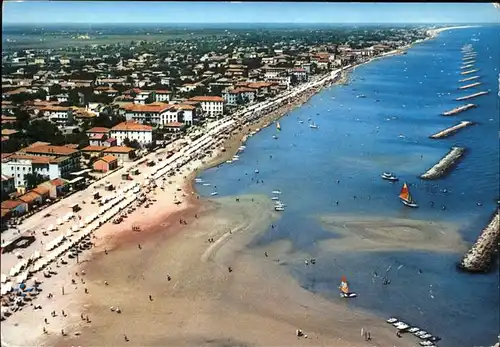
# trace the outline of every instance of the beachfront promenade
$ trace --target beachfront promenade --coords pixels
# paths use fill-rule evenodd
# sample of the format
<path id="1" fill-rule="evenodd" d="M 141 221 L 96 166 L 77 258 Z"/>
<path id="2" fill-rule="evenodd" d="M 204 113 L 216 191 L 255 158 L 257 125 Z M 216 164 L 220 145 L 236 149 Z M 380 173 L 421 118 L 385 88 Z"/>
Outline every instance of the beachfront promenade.
<path id="1" fill-rule="evenodd" d="M 24 275 L 28 273 L 27 269 L 12 271 L 15 266 L 35 255 L 40 258 L 37 263 L 42 263 L 49 260 L 53 261 L 64 253 L 62 249 L 68 245 L 61 244 L 47 255 L 47 245 L 62 236 L 72 235 L 72 228 L 78 227 L 78 233 L 72 236 L 73 240 L 79 239 L 80 235 L 88 235 L 88 230 L 98 231 L 99 226 L 110 220 L 113 216 L 108 213 L 104 216 L 104 210 L 115 210 L 113 215 L 127 207 L 123 201 L 124 193 L 128 205 L 137 199 L 143 192 L 143 188 L 149 185 L 151 180 L 159 179 L 187 164 L 194 159 L 201 159 L 208 150 L 217 150 L 226 136 L 236 128 L 239 118 L 244 121 L 249 114 L 262 114 L 273 110 L 282 105 L 291 101 L 307 91 L 333 81 L 337 77 L 340 69 L 284 93 L 274 100 L 254 105 L 242 110 L 232 117 L 227 117 L 208 124 L 206 130 L 206 134 L 198 139 L 187 144 L 171 157 L 159 162 L 154 167 L 141 166 L 139 175 L 133 176 L 133 181 L 126 181 L 122 179 L 122 174 L 133 168 L 137 167 L 137 163 L 129 163 L 112 174 L 106 177 L 105 182 L 95 182 L 85 189 L 76 193 L 69 197 L 58 202 L 26 219 L 17 231 L 11 229 L 2 233 L 2 240 L 7 243 L 18 237 L 22 233 L 35 232 L 35 241 L 26 248 L 18 249 L 14 252 L 2 254 L 2 263 L 1 268 L 2 274 L 8 274 L 13 284 L 18 282 L 16 278 L 19 274 Z M 164 154 L 180 144 L 176 141 L 163 150 L 156 153 L 151 153 L 144 157 L 141 162 L 158 159 L 158 154 Z M 105 197 L 117 196 L 121 201 L 111 199 L 104 207 L 92 202 L 96 192 Z M 76 203 L 81 208 L 74 222 L 70 221 L 68 217 L 72 214 L 72 207 Z M 120 194 L 106 192 L 103 187 L 107 184 L 112 184 Z M 123 204 L 120 209 L 113 209 L 117 203 Z M 128 194 L 132 188 L 135 195 Z M 94 222 L 88 221 L 91 215 Z M 190 167 L 191 171 L 197 168 Z M 48 235 L 44 236 L 44 230 Z"/>

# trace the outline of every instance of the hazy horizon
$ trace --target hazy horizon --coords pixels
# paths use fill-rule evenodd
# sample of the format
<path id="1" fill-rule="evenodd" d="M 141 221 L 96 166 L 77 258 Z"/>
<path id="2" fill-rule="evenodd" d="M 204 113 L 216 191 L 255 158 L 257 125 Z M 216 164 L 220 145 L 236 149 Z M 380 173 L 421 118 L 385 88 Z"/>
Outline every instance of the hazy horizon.
<path id="1" fill-rule="evenodd" d="M 264 24 L 392 24 L 477 24 L 500 24 L 500 11 L 490 3 L 328 3 L 306 2 L 289 3 L 267 2 L 258 3 L 248 2 L 161 2 L 133 1 L 129 2 L 117 1 L 108 2 L 20 1 L 5 1 L 3 5 L 3 14 L 2 25 L 23 24 L 172 24 L 230 24 L 241 23 Z M 40 13 L 51 13 L 42 17 Z"/>

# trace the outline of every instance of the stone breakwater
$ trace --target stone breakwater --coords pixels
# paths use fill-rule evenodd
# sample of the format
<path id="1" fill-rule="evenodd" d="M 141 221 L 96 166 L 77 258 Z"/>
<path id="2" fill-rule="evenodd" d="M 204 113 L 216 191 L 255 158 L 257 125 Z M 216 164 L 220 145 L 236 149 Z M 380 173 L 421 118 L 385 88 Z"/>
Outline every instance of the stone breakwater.
<path id="1" fill-rule="evenodd" d="M 449 153 L 444 157 L 436 164 L 426 172 L 419 177 L 425 179 L 437 179 L 443 177 L 459 160 L 462 157 L 466 150 L 465 148 L 457 147 L 452 147 Z"/>
<path id="2" fill-rule="evenodd" d="M 464 270 L 472 272 L 481 272 L 488 271 L 492 262 L 494 253 L 498 248 L 498 243 L 500 239 L 500 215 L 498 210 L 497 210 L 491 221 L 482 232 L 474 245 L 465 255 L 460 263 L 460 267 Z"/>
<path id="3" fill-rule="evenodd" d="M 430 136 L 430 138 L 434 139 L 438 139 L 450 136 L 454 134 L 460 130 L 468 126 L 473 125 L 473 122 L 467 121 L 463 121 L 457 125 L 450 127 Z"/>

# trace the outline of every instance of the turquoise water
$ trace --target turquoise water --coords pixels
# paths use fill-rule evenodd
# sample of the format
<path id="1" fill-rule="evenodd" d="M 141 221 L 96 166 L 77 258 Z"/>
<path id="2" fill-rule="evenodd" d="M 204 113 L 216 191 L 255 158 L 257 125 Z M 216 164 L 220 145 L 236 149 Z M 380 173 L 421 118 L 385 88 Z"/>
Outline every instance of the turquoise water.
<path id="1" fill-rule="evenodd" d="M 500 25 L 443 32 L 438 38 L 413 47 L 406 55 L 385 58 L 359 67 L 354 71 L 349 85 L 332 87 L 311 98 L 308 103 L 292 112 L 281 120 L 281 132 L 270 126 L 249 139 L 239 161 L 205 171 L 200 177 L 216 186 L 220 195 L 258 194 L 270 195 L 273 190 L 279 189 L 287 206 L 275 228 L 268 231 L 255 245 L 261 245 L 281 239 L 291 240 L 295 249 L 304 249 L 318 258 L 316 267 L 290 266 L 291 273 L 299 279 L 303 287 L 338 300 L 337 285 L 341 274 L 347 274 L 352 287 L 361 295 L 348 303 L 371 310 L 384 317 L 395 314 L 444 338 L 439 345 L 453 347 L 492 344 L 498 333 L 499 320 L 498 273 L 474 276 L 456 271 L 455 266 L 461 255 L 415 252 L 352 253 L 341 258 L 332 252 L 318 252 L 314 244 L 321 239 L 336 237 L 316 223 L 315 216 L 323 214 L 350 214 L 458 222 L 464 240 L 473 241 L 488 221 L 495 208 L 499 192 L 499 117 L 498 76 L 500 64 Z M 417 177 L 433 165 L 455 145 L 468 147 L 467 155 L 449 175 L 437 181 L 422 181 Z M 478 54 L 476 66 L 480 71 L 482 86 L 464 91 L 458 91 L 462 59 L 461 46 L 471 43 Z M 391 171 L 410 184 L 411 193 L 421 208 L 410 209 L 403 206 L 397 197 L 401 186 L 381 180 L 379 176 L 383 171 Z M 453 99 L 480 90 L 491 90 L 490 94 L 471 100 L 479 107 L 452 117 L 441 117 L 441 113 L 462 104 Z M 428 136 L 462 120 L 469 120 L 478 123 L 447 139 L 431 140 Z M 382 274 L 389 265 L 393 266 L 392 283 L 388 286 L 372 282 L 373 270 Z M 201 195 L 209 196 L 213 188 L 198 185 Z M 308 117 L 320 126 L 316 131 L 308 127 Z M 395 269 L 403 264 L 396 276 Z M 356 98 L 363 93 L 367 98 Z"/>

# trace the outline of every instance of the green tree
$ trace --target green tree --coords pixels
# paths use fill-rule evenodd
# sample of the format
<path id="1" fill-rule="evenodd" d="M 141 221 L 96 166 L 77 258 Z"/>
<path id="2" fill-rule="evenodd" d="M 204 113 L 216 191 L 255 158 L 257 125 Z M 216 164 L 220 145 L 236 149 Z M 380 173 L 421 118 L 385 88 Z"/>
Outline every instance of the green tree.
<path id="1" fill-rule="evenodd" d="M 68 96 L 68 104 L 70 104 L 72 106 L 81 105 L 80 98 L 80 97 L 77 91 L 73 89 L 69 91 Z"/>
<path id="2" fill-rule="evenodd" d="M 31 190 L 32 189 L 34 188 L 48 179 L 48 177 L 43 176 L 37 173 L 27 173 L 29 174 L 25 174 L 24 176 L 26 183 L 26 188 Z"/>
<path id="3" fill-rule="evenodd" d="M 26 110 L 19 110 L 14 113 L 16 119 L 15 128 L 22 131 L 23 130 L 27 128 L 30 123 L 31 116 L 30 115 Z"/>
<path id="4" fill-rule="evenodd" d="M 62 93 L 62 88 L 60 84 L 55 83 L 49 87 L 49 94 L 52 95 L 57 95 Z"/>
<path id="5" fill-rule="evenodd" d="M 298 79 L 296 75 L 294 74 L 291 75 L 290 83 L 293 87 L 294 86 L 298 84 Z"/>

